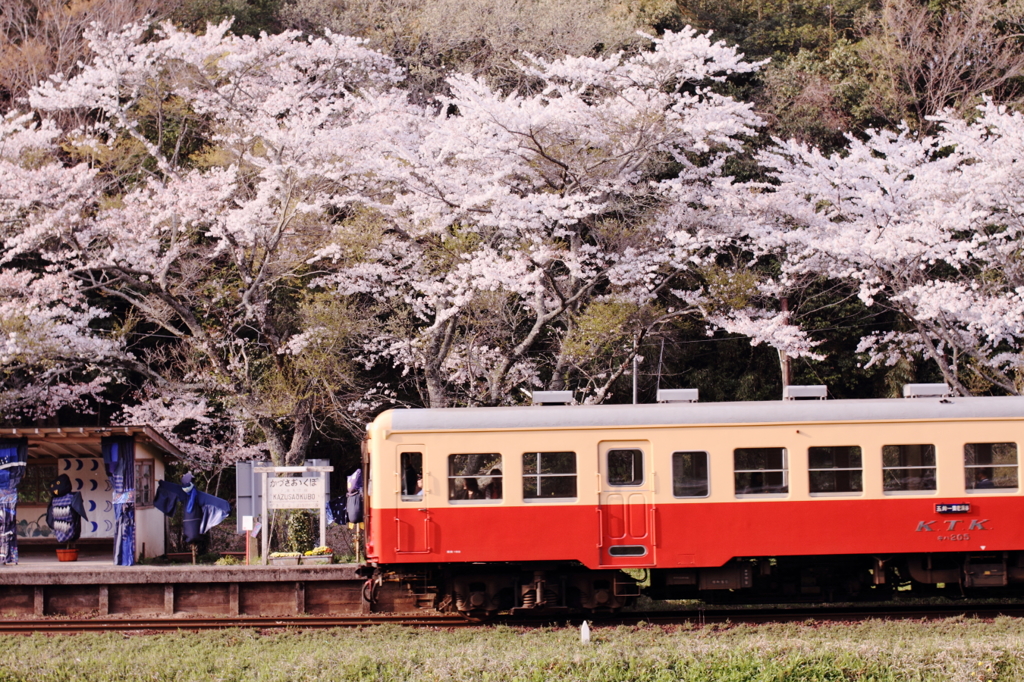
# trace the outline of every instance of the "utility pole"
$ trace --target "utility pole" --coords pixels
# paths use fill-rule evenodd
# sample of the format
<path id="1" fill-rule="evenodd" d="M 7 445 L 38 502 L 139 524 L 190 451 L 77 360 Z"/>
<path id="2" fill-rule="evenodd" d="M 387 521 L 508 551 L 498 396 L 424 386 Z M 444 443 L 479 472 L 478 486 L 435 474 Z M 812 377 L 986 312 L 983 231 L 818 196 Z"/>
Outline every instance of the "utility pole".
<path id="1" fill-rule="evenodd" d="M 784 394 L 786 389 L 790 385 L 791 379 L 790 359 L 784 350 L 778 350 L 780 359 L 782 384 Z M 789 325 L 790 319 L 788 301 L 788 297 L 781 297 L 781 312 L 784 324 Z"/>
<path id="2" fill-rule="evenodd" d="M 632 364 L 632 400 L 633 404 L 638 404 L 638 348 L 635 348 Z"/>

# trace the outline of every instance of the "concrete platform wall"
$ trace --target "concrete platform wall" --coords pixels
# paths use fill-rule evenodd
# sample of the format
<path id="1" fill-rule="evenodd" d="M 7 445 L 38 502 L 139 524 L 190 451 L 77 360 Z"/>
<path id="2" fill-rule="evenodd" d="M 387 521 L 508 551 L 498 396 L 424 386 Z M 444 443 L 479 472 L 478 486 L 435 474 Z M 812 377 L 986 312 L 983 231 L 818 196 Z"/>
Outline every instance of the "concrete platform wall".
<path id="1" fill-rule="evenodd" d="M 384 583 L 373 606 L 362 600 L 364 579 L 357 575 L 355 564 L 303 567 L 199 567 L 132 567 L 99 569 L 87 567 L 57 571 L 26 570 L 12 567 L 0 570 L 0 617 L 18 617 L 72 615 L 93 615 L 99 617 L 114 615 L 213 616 L 289 616 L 307 614 L 354 614 L 371 612 L 411 612 L 417 610 L 414 598 L 396 583 Z"/>

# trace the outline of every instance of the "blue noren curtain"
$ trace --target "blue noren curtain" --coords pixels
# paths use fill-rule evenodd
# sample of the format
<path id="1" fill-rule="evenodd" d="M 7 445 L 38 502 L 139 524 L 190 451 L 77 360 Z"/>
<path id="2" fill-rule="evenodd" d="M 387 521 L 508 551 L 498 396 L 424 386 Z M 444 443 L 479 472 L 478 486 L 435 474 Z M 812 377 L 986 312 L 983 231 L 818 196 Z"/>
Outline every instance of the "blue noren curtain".
<path id="1" fill-rule="evenodd" d="M 0 564 L 18 564 L 18 559 L 16 510 L 18 497 L 17 487 L 25 473 L 27 461 L 27 439 L 0 439 Z"/>
<path id="2" fill-rule="evenodd" d="M 124 566 L 134 565 L 135 545 L 135 458 L 134 437 L 104 437 L 101 442 L 105 468 L 113 490 L 113 504 L 115 515 L 114 564 Z"/>

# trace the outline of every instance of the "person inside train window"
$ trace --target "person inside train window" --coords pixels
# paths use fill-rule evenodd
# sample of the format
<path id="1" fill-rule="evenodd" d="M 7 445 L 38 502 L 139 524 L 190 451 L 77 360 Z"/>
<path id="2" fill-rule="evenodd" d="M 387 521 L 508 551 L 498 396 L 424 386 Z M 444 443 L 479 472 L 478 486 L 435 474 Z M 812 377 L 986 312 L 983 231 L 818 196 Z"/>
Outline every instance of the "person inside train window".
<path id="1" fill-rule="evenodd" d="M 1014 489 L 1018 487 L 1017 443 L 969 443 L 964 445 L 965 487 L 967 491 L 995 489 L 1001 490 Z"/>
<path id="2" fill-rule="evenodd" d="M 401 493 L 403 501 L 414 501 L 421 500 L 423 495 L 423 475 L 422 452 L 402 452 L 400 458 L 401 484 L 402 488 Z"/>
<path id="3" fill-rule="evenodd" d="M 483 494 L 479 487 L 478 478 L 463 478 L 461 486 L 457 486 L 456 495 L 454 499 L 467 500 L 483 499 Z"/>
<path id="4" fill-rule="evenodd" d="M 488 479 L 492 474 L 486 476 L 481 472 L 497 470 L 500 477 L 501 454 L 495 453 L 459 454 L 450 455 L 448 459 L 449 497 L 450 501 L 497 499 L 487 496 L 487 487 L 493 479 Z"/>
<path id="5" fill-rule="evenodd" d="M 484 486 L 483 493 L 485 499 L 493 499 L 498 500 L 502 499 L 502 475 L 500 470 L 495 468 L 489 472 L 490 481 Z"/>

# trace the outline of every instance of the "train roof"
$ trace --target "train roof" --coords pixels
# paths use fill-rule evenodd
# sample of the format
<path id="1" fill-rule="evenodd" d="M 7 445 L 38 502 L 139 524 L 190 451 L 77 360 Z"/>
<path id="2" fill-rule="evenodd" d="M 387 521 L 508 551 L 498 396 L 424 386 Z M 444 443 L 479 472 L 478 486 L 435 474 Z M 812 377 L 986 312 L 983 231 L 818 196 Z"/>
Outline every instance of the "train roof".
<path id="1" fill-rule="evenodd" d="M 779 424 L 992 419 L 1024 419 L 1024 396 L 845 400 L 800 400 L 744 402 L 553 406 L 528 406 L 390 410 L 377 417 L 376 424 L 393 432 L 402 432 L 577 428 L 654 427 L 680 425 L 751 424 Z"/>

